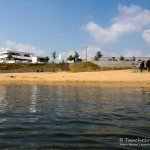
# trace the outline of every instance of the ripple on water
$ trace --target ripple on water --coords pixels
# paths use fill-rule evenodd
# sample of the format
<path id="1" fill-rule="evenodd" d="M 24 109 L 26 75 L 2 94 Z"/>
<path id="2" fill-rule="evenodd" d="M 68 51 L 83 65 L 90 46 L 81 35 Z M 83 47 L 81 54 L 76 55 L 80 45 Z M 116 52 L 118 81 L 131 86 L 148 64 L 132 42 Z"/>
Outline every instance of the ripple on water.
<path id="1" fill-rule="evenodd" d="M 113 89 L 98 87 L 60 86 L 36 85 L 4 85 L 0 87 L 0 95 L 1 93 L 0 102 L 0 149 L 62 149 L 104 149 L 111 148 L 109 149 L 126 148 L 124 147 L 120 147 L 119 138 L 149 138 L 150 129 L 149 128 L 150 124 L 149 107 L 149 92 L 142 90 L 141 92 L 128 89 Z"/>

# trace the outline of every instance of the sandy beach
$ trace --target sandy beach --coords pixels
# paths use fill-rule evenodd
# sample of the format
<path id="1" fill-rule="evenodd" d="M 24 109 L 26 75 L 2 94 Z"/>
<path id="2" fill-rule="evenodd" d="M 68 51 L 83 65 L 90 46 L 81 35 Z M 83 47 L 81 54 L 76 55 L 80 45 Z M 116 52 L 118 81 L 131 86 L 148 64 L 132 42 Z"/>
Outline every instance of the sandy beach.
<path id="1" fill-rule="evenodd" d="M 78 84 L 91 85 L 95 85 L 102 86 L 100 85 L 111 86 L 121 86 L 140 87 L 150 87 L 150 73 L 146 72 L 141 73 L 139 72 L 135 72 L 132 70 L 115 70 L 114 71 L 110 71 L 90 72 L 81 72 L 77 73 L 65 72 L 49 73 L 51 72 L 36 73 L 38 72 L 32 73 L 4 73 L 0 74 L 0 83 L 29 83 L 52 84 Z"/>

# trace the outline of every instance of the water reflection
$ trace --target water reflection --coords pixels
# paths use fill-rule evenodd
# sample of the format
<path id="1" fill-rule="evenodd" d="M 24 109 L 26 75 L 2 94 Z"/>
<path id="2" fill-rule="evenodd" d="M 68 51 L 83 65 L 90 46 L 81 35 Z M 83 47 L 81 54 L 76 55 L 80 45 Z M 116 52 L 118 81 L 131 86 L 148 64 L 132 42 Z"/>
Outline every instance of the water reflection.
<path id="1" fill-rule="evenodd" d="M 38 90 L 38 86 L 37 85 L 33 85 L 31 91 L 31 100 L 30 111 L 33 112 L 37 112 L 36 106 L 37 96 Z"/>
<path id="2" fill-rule="evenodd" d="M 7 102 L 5 98 L 6 92 L 5 86 L 1 85 L 3 86 L 0 86 L 0 112 L 5 112 L 5 108 L 7 107 Z"/>
<path id="3" fill-rule="evenodd" d="M 15 149 L 32 149 L 40 148 L 38 149 L 55 148 L 67 148 L 67 146 L 71 149 L 75 148 L 79 149 L 86 148 L 94 149 L 99 148 L 105 149 L 109 145 L 117 147 L 119 146 L 118 139 L 123 136 L 134 137 L 148 137 L 150 132 L 149 127 L 150 126 L 149 113 L 150 108 L 149 101 L 150 91 L 142 88 L 138 92 L 130 89 L 113 89 L 98 87 L 70 86 L 42 85 L 0 85 L 0 137 L 0 148 L 4 148 L 13 147 Z"/>

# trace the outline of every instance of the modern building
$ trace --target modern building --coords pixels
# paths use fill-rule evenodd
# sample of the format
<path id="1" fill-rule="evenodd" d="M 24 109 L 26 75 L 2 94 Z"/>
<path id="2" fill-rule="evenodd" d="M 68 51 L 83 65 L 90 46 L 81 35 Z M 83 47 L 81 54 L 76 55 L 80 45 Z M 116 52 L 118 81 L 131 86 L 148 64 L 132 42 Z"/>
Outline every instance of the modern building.
<path id="1" fill-rule="evenodd" d="M 0 54 L 0 63 L 9 63 L 22 62 L 26 62 L 39 63 L 43 63 L 48 62 L 49 58 L 40 56 L 35 56 L 35 55 L 34 53 L 22 52 L 10 50 L 4 50 L 6 51 L 1 51 Z"/>
<path id="2" fill-rule="evenodd" d="M 6 62 L 10 60 L 13 61 L 11 60 L 17 61 L 19 61 L 24 62 L 22 61 L 32 62 L 32 57 L 36 56 L 33 54 L 35 53 L 22 52 L 10 50 L 6 50 L 1 52 L 0 53 L 0 61 L 2 62 Z M 9 58 L 9 56 L 12 56 L 12 58 Z"/>
<path id="3" fill-rule="evenodd" d="M 32 63 L 43 63 L 47 62 L 46 59 L 46 57 L 39 56 L 36 56 L 32 57 Z"/>

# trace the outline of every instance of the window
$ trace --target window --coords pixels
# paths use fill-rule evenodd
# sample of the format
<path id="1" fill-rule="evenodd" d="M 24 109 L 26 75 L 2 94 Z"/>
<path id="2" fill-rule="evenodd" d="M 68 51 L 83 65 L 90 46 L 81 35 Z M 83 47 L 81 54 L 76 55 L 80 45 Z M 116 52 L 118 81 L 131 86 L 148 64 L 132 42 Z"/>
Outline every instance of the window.
<path id="1" fill-rule="evenodd" d="M 24 54 L 25 57 L 30 57 L 30 55 L 28 54 Z"/>
<path id="2" fill-rule="evenodd" d="M 18 53 L 10 53 L 11 55 L 20 56 L 20 54 Z"/>

